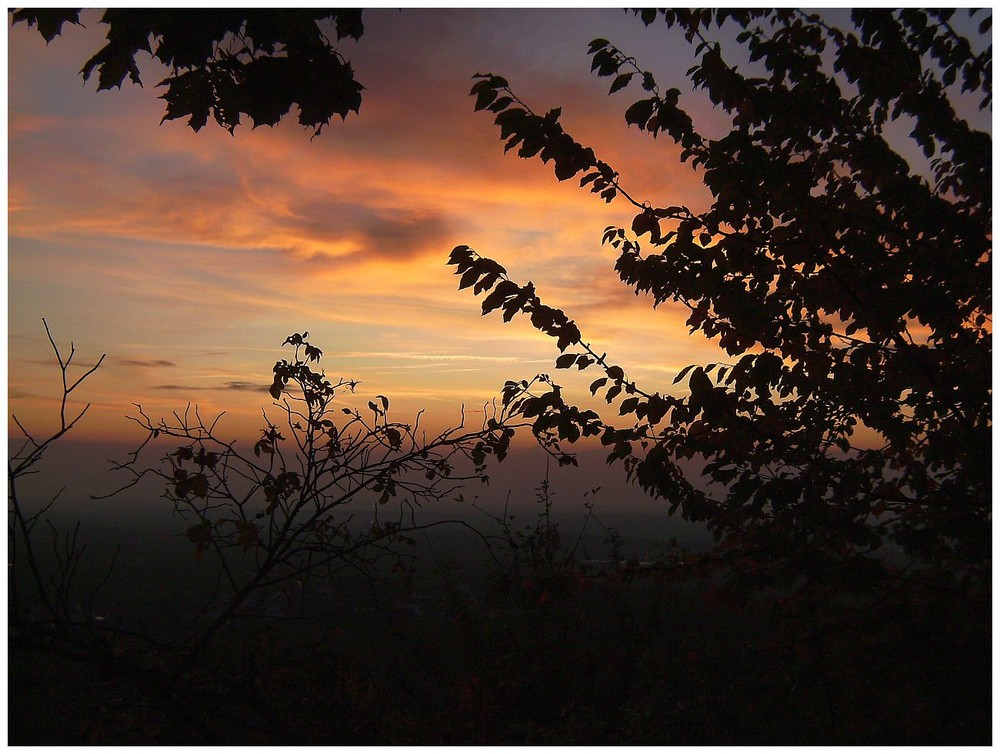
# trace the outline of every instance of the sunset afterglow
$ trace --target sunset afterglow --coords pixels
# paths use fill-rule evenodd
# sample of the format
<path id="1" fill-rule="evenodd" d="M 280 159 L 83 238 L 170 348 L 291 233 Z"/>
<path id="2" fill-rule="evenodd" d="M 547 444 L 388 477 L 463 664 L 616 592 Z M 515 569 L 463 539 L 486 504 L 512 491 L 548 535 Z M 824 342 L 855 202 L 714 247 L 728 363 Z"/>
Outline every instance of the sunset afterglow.
<path id="1" fill-rule="evenodd" d="M 983 745 L 991 740 L 992 520 L 992 9 L 910 8 L 310 8 L 29 8 L 8 10 L 8 609 L 8 745 L 477 746 Z"/>
<path id="2" fill-rule="evenodd" d="M 207 415 L 227 410 L 233 433 L 254 433 L 280 343 L 291 332 L 307 330 L 324 352 L 327 373 L 360 379 L 359 398 L 385 393 L 404 415 L 425 408 L 434 425 L 454 423 L 461 405 L 479 405 L 495 396 L 505 380 L 552 370 L 556 346 L 522 320 L 504 325 L 498 316 L 480 317 L 479 301 L 458 286 L 445 262 L 452 247 L 463 242 L 500 261 L 518 281 L 532 280 L 547 303 L 564 308 L 598 349 L 629 365 L 633 376 L 662 390 L 681 366 L 711 358 L 715 349 L 687 336 L 680 313 L 666 306 L 654 312 L 616 280 L 613 251 L 599 243 L 605 225 L 628 225 L 632 212 L 622 201 L 607 205 L 572 181 L 556 183 L 548 166 L 506 155 L 490 115 L 472 112 L 471 76 L 483 70 L 504 74 L 521 97 L 540 111 L 561 105 L 566 128 L 619 170 L 634 194 L 669 203 L 697 202 L 706 195 L 695 173 L 677 161 L 674 146 L 627 129 L 621 115 L 626 99 L 607 96 L 607 84 L 592 77 L 586 49 L 594 36 L 612 37 L 666 77 L 690 65 L 686 47 L 664 50 L 651 31 L 619 9 L 579 12 L 366 10 L 364 39 L 341 43 L 366 89 L 360 116 L 334 123 L 315 139 L 289 119 L 275 128 L 241 126 L 233 137 L 212 123 L 197 135 L 181 120 L 164 122 L 156 84 L 167 72 L 149 59 L 142 68 L 144 86 L 98 93 L 76 73 L 105 32 L 93 11 L 49 45 L 23 24 L 9 32 L 9 395 L 11 412 L 32 426 L 50 422 L 59 380 L 40 321 L 45 316 L 59 344 L 75 341 L 81 366 L 106 352 L 109 358 L 79 396 L 94 404 L 77 437 L 129 438 L 135 431 L 124 418 L 136 402 L 155 415 L 196 402 Z M 588 385 L 587 374 L 565 378 L 568 385 Z"/>

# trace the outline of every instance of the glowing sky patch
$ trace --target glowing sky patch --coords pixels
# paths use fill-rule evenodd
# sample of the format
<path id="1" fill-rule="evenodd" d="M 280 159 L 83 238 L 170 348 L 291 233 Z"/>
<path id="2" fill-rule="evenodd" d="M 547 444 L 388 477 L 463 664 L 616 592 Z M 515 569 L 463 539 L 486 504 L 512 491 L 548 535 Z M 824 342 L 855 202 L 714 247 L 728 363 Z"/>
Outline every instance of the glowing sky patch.
<path id="1" fill-rule="evenodd" d="M 97 93 L 77 75 L 82 63 L 101 43 L 103 29 L 93 12 L 47 47 L 36 32 L 21 25 L 9 31 L 8 330 L 10 409 L 28 423 L 50 424 L 59 382 L 40 321 L 45 316 L 60 344 L 75 340 L 81 365 L 110 354 L 81 396 L 94 403 L 80 436 L 111 438 L 136 436 L 124 417 L 139 402 L 153 415 L 197 402 L 206 414 L 226 410 L 233 432 L 250 435 L 258 424 L 272 365 L 287 334 L 307 329 L 324 352 L 327 372 L 360 379 L 358 401 L 386 393 L 401 413 L 427 408 L 429 423 L 449 424 L 463 405 L 476 406 L 496 396 L 504 381 L 554 371 L 555 344 L 519 318 L 505 326 L 498 316 L 480 317 L 480 300 L 461 290 L 445 262 L 452 247 L 462 242 L 501 262 L 518 282 L 532 280 L 547 303 L 566 309 L 589 341 L 657 389 L 668 387 L 676 368 L 713 359 L 716 349 L 686 335 L 684 311 L 666 305 L 655 312 L 615 279 L 613 250 L 599 244 L 605 225 L 628 225 L 634 212 L 622 202 L 607 205 L 572 182 L 558 183 L 547 165 L 506 155 L 490 116 L 472 111 L 471 75 L 488 70 L 506 76 L 522 99 L 541 111 L 561 105 L 566 129 L 618 168 L 629 191 L 659 203 L 705 203 L 699 176 L 677 162 L 675 147 L 625 128 L 622 113 L 631 95 L 607 96 L 607 83 L 592 76 L 586 45 L 600 35 L 632 51 L 665 81 L 680 77 L 692 59 L 685 45 L 665 46 L 660 34 L 619 10 L 516 10 L 426 11 L 365 11 L 366 35 L 343 46 L 366 89 L 360 115 L 334 124 L 313 141 L 291 118 L 274 129 L 239 127 L 234 138 L 212 124 L 196 135 L 180 121 L 164 123 L 155 85 L 164 69 L 140 60 L 146 87 Z M 590 372 L 563 380 L 582 389 L 595 377 Z"/>

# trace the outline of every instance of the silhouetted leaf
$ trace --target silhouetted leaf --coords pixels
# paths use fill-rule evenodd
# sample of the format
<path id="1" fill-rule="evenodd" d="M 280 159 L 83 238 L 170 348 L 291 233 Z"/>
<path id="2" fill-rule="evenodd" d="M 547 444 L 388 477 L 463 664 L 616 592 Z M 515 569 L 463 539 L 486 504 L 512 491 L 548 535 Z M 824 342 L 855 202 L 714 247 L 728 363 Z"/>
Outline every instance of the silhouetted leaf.
<path id="1" fill-rule="evenodd" d="M 211 118 L 232 133 L 246 114 L 255 126 L 276 124 L 297 104 L 299 111 L 298 122 L 318 135 L 336 114 L 344 118 L 360 109 L 362 87 L 344 57 L 330 45 L 317 24 L 331 18 L 336 24 L 337 40 L 348 36 L 358 39 L 364 31 L 360 10 L 264 9 L 111 9 L 105 11 L 101 21 L 108 26 L 106 44 L 88 59 L 80 72 L 85 80 L 98 73 L 98 90 L 120 87 L 126 79 L 141 85 L 137 55 L 149 52 L 171 69 L 171 75 L 158 84 L 167 90 L 161 97 L 167 102 L 163 121 L 183 118 L 198 132 Z M 65 21 L 78 22 L 78 11 L 17 11 L 13 20 L 35 24 L 48 41 L 59 34 Z M 235 37 L 252 46 L 233 51 L 227 41 Z"/>
<path id="2" fill-rule="evenodd" d="M 81 25 L 79 21 L 79 9 L 18 9 L 11 14 L 12 25 L 23 22 L 30 26 L 35 26 L 47 43 L 51 41 L 62 33 L 62 28 L 65 23 L 71 23 L 77 25 Z"/>
<path id="3" fill-rule="evenodd" d="M 634 72 L 627 72 L 618 75 L 612 83 L 609 92 L 611 94 L 627 86 L 634 74 Z"/>

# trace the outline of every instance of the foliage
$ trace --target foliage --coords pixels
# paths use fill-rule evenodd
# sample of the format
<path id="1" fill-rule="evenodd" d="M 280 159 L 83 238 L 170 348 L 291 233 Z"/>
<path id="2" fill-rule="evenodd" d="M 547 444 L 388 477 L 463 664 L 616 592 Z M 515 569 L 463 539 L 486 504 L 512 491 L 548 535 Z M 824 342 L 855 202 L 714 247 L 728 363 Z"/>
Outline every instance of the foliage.
<path id="1" fill-rule="evenodd" d="M 604 526 L 594 514 L 594 497 L 599 489 L 591 490 L 585 502 L 586 513 L 577 536 L 569 543 L 564 542 L 560 527 L 552 515 L 554 496 L 547 474 L 536 490 L 536 502 L 540 508 L 535 521 L 517 528 L 513 525 L 514 515 L 508 513 L 506 506 L 502 516 L 490 516 L 501 532 L 501 544 L 496 550 L 491 590 L 494 599 L 509 599 L 514 596 L 516 601 L 532 609 L 543 609 L 553 599 L 568 597 L 578 590 L 589 588 L 591 583 L 587 573 L 587 556 L 583 540 L 592 521 L 613 536 L 613 531 Z M 613 564 L 617 568 L 617 557 Z"/>
<path id="2" fill-rule="evenodd" d="M 598 522 L 588 499 L 581 534 L 565 539 L 552 515 L 553 493 L 546 480 L 538 487 L 539 518 L 518 530 L 505 512 L 494 535 L 469 531 L 491 554 L 485 572 L 474 565 L 484 550 L 468 549 L 451 565 L 450 599 L 442 599 L 436 574 L 407 564 L 406 542 L 421 527 L 389 516 L 374 498 L 394 480 L 396 497 L 412 501 L 443 493 L 457 477 L 435 461 L 482 451 L 480 441 L 502 455 L 509 426 L 498 426 L 478 437 L 447 433 L 408 461 L 417 479 L 387 472 L 384 461 L 407 459 L 417 433 L 390 419 L 382 398 L 327 425 L 350 381 L 328 381 L 315 366 L 323 354 L 301 333 L 287 339 L 295 354 L 274 364 L 272 387 L 284 421 L 281 430 L 270 420 L 252 450 L 214 441 L 215 429 L 185 415 L 160 423 L 137 417 L 152 442 L 182 443 L 149 472 L 166 487 L 166 496 L 190 522 L 182 554 L 162 548 L 163 531 L 150 531 L 132 546 L 143 551 L 137 568 L 120 569 L 110 587 L 127 595 L 117 618 L 101 622 L 86 580 L 76 578 L 83 550 L 74 537 L 57 536 L 47 575 L 32 518 L 19 507 L 18 480 L 50 442 L 29 438 L 12 461 L 10 481 L 10 666 L 12 743 L 155 744 L 227 743 L 484 744 L 981 743 L 989 738 L 989 619 L 961 600 L 942 601 L 932 590 L 900 592 L 852 614 L 821 609 L 811 593 L 808 609 L 788 610 L 785 602 L 757 604 L 752 611 L 718 597 L 698 559 L 671 551 L 651 564 L 625 556 L 617 532 L 605 527 L 612 561 L 590 561 L 582 542 L 587 522 Z M 175 626 L 171 592 L 186 574 L 214 572 L 221 578 L 211 613 Z M 398 595 L 423 605 L 425 611 L 357 610 L 365 584 L 343 569 L 374 575 L 380 558 L 389 561 L 370 586 L 383 609 Z M 352 530 L 347 506 L 323 483 L 336 477 L 335 466 L 356 473 L 340 492 L 370 493 L 367 516 Z M 74 379 L 53 340 L 63 377 L 63 419 L 53 436 L 65 434 L 86 411 L 66 415 L 67 398 L 98 365 Z M 280 603 L 278 612 L 254 596 L 284 586 L 304 596 L 301 604 Z M 308 588 L 332 575 L 349 610 Z M 141 625 L 141 603 L 152 598 L 157 624 Z M 325 529 L 308 523 L 322 507 L 335 520 Z M 138 453 L 127 466 L 142 476 Z"/>
<path id="3" fill-rule="evenodd" d="M 165 121 L 184 117 L 191 128 L 198 132 L 212 116 L 219 125 L 233 133 L 245 114 L 254 126 L 275 125 L 296 104 L 299 110 L 298 122 L 318 135 L 335 114 L 346 120 L 348 113 L 360 111 L 362 85 L 356 81 L 350 63 L 332 45 L 326 35 L 334 32 L 338 41 L 348 36 L 359 40 L 364 30 L 360 9 L 135 9 L 115 8 L 104 11 L 101 22 L 108 26 L 107 43 L 84 64 L 81 73 L 86 82 L 96 71 L 99 91 L 121 86 L 127 76 L 132 83 L 142 85 L 137 56 L 144 51 L 171 69 L 171 74 L 157 85 L 167 88 L 161 98 L 166 101 Z M 12 12 L 12 22 L 35 26 L 48 43 L 61 34 L 66 23 L 79 25 L 80 9 L 22 9 Z"/>
<path id="4" fill-rule="evenodd" d="M 699 131 L 677 88 L 664 89 L 635 59 L 601 38 L 591 43 L 592 70 L 612 79 L 611 94 L 639 83 L 644 95 L 625 110 L 626 124 L 676 143 L 680 160 L 699 172 L 713 197 L 708 210 L 637 200 L 624 189 L 619 173 L 563 131 L 560 108 L 538 116 L 495 74 L 476 74 L 476 109 L 493 112 L 507 151 L 553 163 L 558 180 L 574 178 L 607 201 L 625 200 L 637 210 L 630 229 L 608 227 L 602 241 L 619 251 L 615 269 L 622 282 L 658 305 L 687 308 L 687 328 L 714 341 L 725 354 L 716 364 L 687 366 L 673 382 L 687 381 L 688 395 L 644 389 L 587 342 L 566 314 L 541 302 L 533 284 L 518 285 L 499 264 L 462 245 L 450 254 L 461 284 L 485 295 L 483 313 L 528 314 L 534 327 L 558 340 L 557 368 L 597 369 L 591 389 L 634 423 L 625 427 L 566 403 L 556 383 L 538 398 L 506 397 L 534 419 L 533 432 L 547 443 L 597 435 L 632 479 L 690 519 L 709 523 L 728 561 L 746 560 L 759 587 L 799 574 L 841 587 L 865 587 L 887 570 L 883 546 L 894 543 L 920 563 L 942 567 L 959 579 L 987 577 L 990 551 L 991 327 L 991 136 L 973 128 L 959 115 L 958 100 L 981 94 L 980 109 L 991 106 L 991 46 L 980 52 L 952 26 L 954 11 L 855 10 L 852 30 L 835 29 L 821 16 L 790 9 L 753 10 L 639 12 L 644 23 L 682 31 L 698 58 L 687 77 L 729 118 L 729 133 L 713 139 Z M 681 472 L 678 460 L 701 458 L 705 477 L 726 487 L 723 496 L 712 495 Z M 733 59 L 709 38 L 713 28 L 738 31 Z M 980 35 L 991 27 L 988 11 L 979 23 Z"/>
<path id="5" fill-rule="evenodd" d="M 340 392 L 355 390 L 355 380 L 330 380 L 317 366 L 323 351 L 308 341 L 308 332 L 287 337 L 294 356 L 276 362 L 269 391 L 284 419 L 281 427 L 266 417 L 260 438 L 250 449 L 219 436 L 218 418 L 206 424 L 196 407 L 154 422 L 138 404 L 135 421 L 148 436 L 118 469 L 132 477 L 122 491 L 152 477 L 164 484 L 164 496 L 186 522 L 185 534 L 196 560 L 216 584 L 198 603 L 184 606 L 185 621 L 148 632 L 129 611 L 114 622 L 97 616 L 92 606 L 96 592 L 84 594 L 77 575 L 83 551 L 75 530 L 69 535 L 54 532 L 54 556 L 41 563 L 36 526 L 51 506 L 29 516 L 18 499 L 18 480 L 40 461 L 46 449 L 75 425 L 87 408 L 70 420 L 66 413 L 67 398 L 101 363 L 71 383 L 66 373 L 75 351 L 65 361 L 50 336 L 64 379 L 60 429 L 42 442 L 24 431 L 27 440 L 9 466 L 10 617 L 13 648 L 80 661 L 95 666 L 165 713 L 190 736 L 210 741 L 226 726 L 289 737 L 283 721 L 256 691 L 260 670 L 252 661 L 246 670 L 221 672 L 225 682 L 209 681 L 216 663 L 239 659 L 244 649 L 232 634 L 255 620 L 287 619 L 315 613 L 319 582 L 336 591 L 350 572 L 371 583 L 378 572 L 410 572 L 415 533 L 443 525 L 469 526 L 460 521 L 417 522 L 416 511 L 423 504 L 450 496 L 465 480 L 487 481 L 487 456 L 504 459 L 517 426 L 516 415 L 504 406 L 485 416 L 482 429 L 466 429 L 464 423 L 430 438 L 419 424 L 391 420 L 389 399 L 378 395 L 364 411 L 341 404 Z M 158 465 L 146 467 L 141 459 L 148 446 L 179 440 Z"/>
<path id="6" fill-rule="evenodd" d="M 958 114 L 959 88 L 988 109 L 991 95 L 991 51 L 976 52 L 953 26 L 954 11 L 854 11 L 855 30 L 832 28 L 823 18 L 793 10 L 639 12 L 647 25 L 663 20 L 694 43 L 698 62 L 688 73 L 732 121 L 722 138 L 708 138 L 682 106 L 680 89 L 661 90 L 653 75 L 604 39 L 590 49 L 597 75 L 611 78 L 611 94 L 641 84 L 644 94 L 626 110 L 626 122 L 654 135 L 666 134 L 714 195 L 708 210 L 662 206 L 631 197 L 620 175 L 567 134 L 559 110 L 538 116 L 496 75 L 477 76 L 476 109 L 491 109 L 508 148 L 553 164 L 560 181 L 575 177 L 604 200 L 631 202 L 632 228 L 606 228 L 622 281 L 655 303 L 688 310 L 688 328 L 717 341 L 729 361 L 683 369 L 675 384 L 686 380 L 688 395 L 644 389 L 584 338 L 567 314 L 544 304 L 532 283 L 517 284 L 502 266 L 461 245 L 451 254 L 463 287 L 484 295 L 483 312 L 528 313 L 533 326 L 557 340 L 556 368 L 599 371 L 591 386 L 630 426 L 569 403 L 549 376 L 508 384 L 481 430 L 453 429 L 427 440 L 416 422 L 390 420 L 388 398 L 369 401 L 366 411 L 340 405 L 357 383 L 330 379 L 317 366 L 323 353 L 301 333 L 287 338 L 294 355 L 277 361 L 269 390 L 281 420 L 265 424 L 251 448 L 224 439 L 196 408 L 154 421 L 140 407 L 134 420 L 149 436 L 127 464 L 134 482 L 153 476 L 183 518 L 189 564 L 217 576 L 215 591 L 199 615 L 159 640 L 127 623 L 100 624 L 77 577 L 83 551 L 75 534 L 55 534 L 46 574 L 37 532 L 45 512 L 30 516 L 20 505 L 18 483 L 87 410 L 69 415 L 68 397 L 100 363 L 75 380 L 51 338 L 64 381 L 59 427 L 49 438 L 27 441 L 9 463 L 10 647 L 58 659 L 48 670 L 60 680 L 82 678 L 76 701 L 97 704 L 93 688 L 115 690 L 96 727 L 87 708 L 85 741 L 291 743 L 980 743 L 988 737 L 991 360 L 991 187 L 990 136 L 973 130 Z M 550 489 L 538 490 L 542 510 L 536 523 L 515 531 L 505 515 L 488 578 L 520 599 L 479 602 L 471 589 L 459 607 L 403 618 L 392 612 L 317 614 L 317 582 L 338 587 L 359 573 L 381 599 L 396 582 L 374 579 L 383 563 L 409 592 L 416 508 L 450 494 L 461 477 L 485 479 L 489 456 L 503 459 L 518 423 L 528 420 L 543 446 L 562 465 L 575 461 L 560 445 L 596 436 L 630 476 L 688 518 L 708 522 L 720 540 L 714 555 L 670 552 L 644 569 L 610 531 L 613 564 L 602 580 L 585 570 L 550 515 Z M 167 117 L 187 117 L 195 131 L 210 115 L 231 132 L 244 114 L 271 124 L 297 101 L 272 69 L 292 69 L 290 43 L 269 19 L 274 49 L 261 51 L 250 11 L 109 11 L 109 45 L 83 69 L 101 88 L 138 76 L 135 53 L 148 50 L 176 70 L 168 81 Z M 34 24 L 51 41 L 75 11 L 16 11 L 14 21 Z M 742 72 L 707 38 L 713 27 L 738 27 Z M 721 498 L 686 477 L 677 459 L 701 458 L 707 478 L 723 484 Z M 338 38 L 361 35 L 353 12 L 337 11 Z M 887 544 L 905 549 L 919 567 L 897 570 Z M 139 462 L 148 443 L 170 446 L 153 468 Z M 343 102 L 299 121 L 318 132 Z M 741 598 L 765 586 L 774 599 L 748 607 Z M 343 62 L 323 39 L 319 60 Z M 324 12 L 270 12 L 314 21 Z M 37 666 L 18 667 L 21 691 Z M 900 128 L 911 129 L 909 147 L 898 145 Z"/>
<path id="7" fill-rule="evenodd" d="M 413 534 L 432 525 L 417 524 L 414 514 L 424 504 L 450 496 L 468 479 L 486 480 L 486 455 L 503 460 L 515 431 L 515 415 L 506 406 L 484 420 L 481 430 L 466 430 L 464 423 L 428 439 L 419 421 L 404 423 L 390 419 L 390 400 L 382 395 L 367 403 L 367 411 L 339 405 L 341 391 L 353 392 L 358 382 L 342 378 L 333 382 L 315 368 L 323 352 L 307 340 L 307 332 L 290 335 L 283 344 L 294 348 L 293 358 L 276 362 L 269 391 L 284 419 L 281 427 L 267 418 L 251 454 L 217 434 L 216 421 L 205 423 L 196 408 L 155 422 L 141 410 L 133 420 L 147 433 L 147 440 L 120 469 L 133 475 L 129 487 L 150 474 L 163 480 L 166 498 L 189 523 L 186 534 L 198 559 L 211 552 L 220 566 L 220 578 L 229 594 L 215 621 L 199 638 L 202 643 L 242 609 L 251 595 L 266 602 L 270 591 L 301 591 L 309 578 L 331 579 L 347 568 L 369 576 L 379 561 L 390 557 L 404 571 L 408 558 L 399 545 L 411 545 Z M 166 437 L 183 443 L 166 455 L 160 468 L 142 467 L 138 456 L 146 444 Z M 359 504 L 370 509 L 363 523 L 354 524 Z"/>

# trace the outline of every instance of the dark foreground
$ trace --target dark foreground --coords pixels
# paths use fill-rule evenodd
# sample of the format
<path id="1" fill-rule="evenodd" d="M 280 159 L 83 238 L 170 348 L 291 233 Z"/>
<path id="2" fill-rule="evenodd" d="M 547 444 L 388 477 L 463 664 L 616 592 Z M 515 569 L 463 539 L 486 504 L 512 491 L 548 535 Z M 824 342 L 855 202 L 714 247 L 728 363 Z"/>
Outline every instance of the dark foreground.
<path id="1" fill-rule="evenodd" d="M 517 573 L 492 561 L 453 530 L 417 544 L 415 569 L 385 567 L 372 581 L 346 572 L 336 583 L 303 585 L 295 594 L 279 593 L 250 606 L 258 615 L 230 621 L 214 648 L 173 679 L 185 693 L 173 702 L 141 678 L 65 658 L 14 649 L 9 653 L 9 744 L 894 744 L 987 744 L 991 742 L 990 604 L 909 589 L 871 601 L 790 599 L 778 594 L 746 604 L 717 588 L 717 578 L 684 578 L 667 556 L 656 561 L 649 541 L 591 541 L 589 556 L 612 545 L 621 562 L 586 560 L 578 548 L 573 565 L 554 556 L 567 548 L 541 550 Z M 208 565 L 192 559 L 190 542 L 151 534 L 128 541 L 103 599 L 101 621 L 120 621 L 148 636 L 170 636 L 197 620 L 193 609 L 211 586 Z M 124 636 L 113 651 L 156 666 L 156 653 Z"/>

